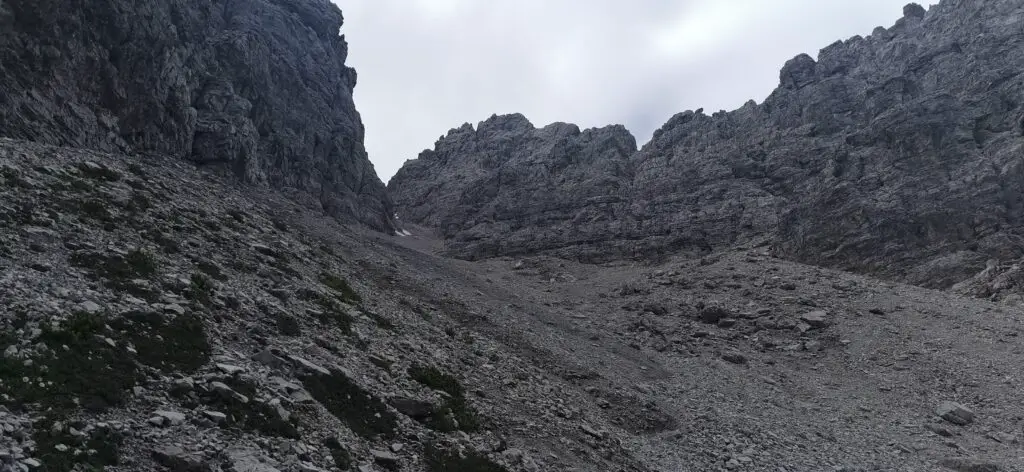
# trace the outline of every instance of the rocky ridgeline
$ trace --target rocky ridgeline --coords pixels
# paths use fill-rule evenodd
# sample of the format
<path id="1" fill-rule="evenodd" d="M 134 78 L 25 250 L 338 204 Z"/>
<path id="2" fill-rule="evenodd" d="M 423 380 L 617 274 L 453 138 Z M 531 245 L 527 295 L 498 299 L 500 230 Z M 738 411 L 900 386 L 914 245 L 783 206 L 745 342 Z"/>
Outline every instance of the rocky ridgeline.
<path id="1" fill-rule="evenodd" d="M 815 59 L 801 54 L 782 67 L 779 86 L 761 105 L 752 101 L 732 112 L 687 111 L 671 118 L 640 151 L 632 152 L 632 138 L 620 127 L 581 131 L 564 123 L 536 129 L 518 115 L 492 117 L 474 129 L 468 124 L 452 132 L 403 168 L 388 184 L 401 219 L 438 228 L 452 254 L 464 258 L 543 253 L 587 261 L 705 252 L 742 243 L 770 243 L 777 255 L 803 262 L 864 272 L 935 287 L 948 287 L 983 270 L 988 259 L 1007 261 L 1021 257 L 1024 166 L 1021 162 L 1024 80 L 1021 76 L 1024 5 L 1016 1 L 975 2 L 946 0 L 928 10 L 911 3 L 893 27 L 829 45 Z"/>
<path id="2" fill-rule="evenodd" d="M 465 257 L 543 252 L 566 231 L 592 231 L 595 241 L 608 233 L 609 220 L 600 225 L 592 224 L 612 216 L 600 208 L 623 201 L 617 195 L 627 189 L 632 179 L 629 158 L 636 150 L 635 140 L 623 126 L 617 126 L 581 131 L 576 125 L 557 123 L 537 129 L 522 115 L 494 116 L 480 124 L 476 130 L 469 124 L 453 130 L 437 142 L 435 149 L 426 151 L 416 160 L 407 162 L 391 182 L 389 189 L 402 204 L 398 219 L 441 228 Z"/>
<path id="3" fill-rule="evenodd" d="M 0 136 L 74 147 L 131 153 L 145 152 L 175 155 L 200 165 L 219 167 L 249 182 L 303 191 L 296 196 L 329 214 L 385 231 L 392 230 L 390 203 L 363 147 L 363 125 L 351 99 L 357 73 L 345 65 L 348 49 L 340 30 L 343 14 L 329 0 L 175 1 L 142 3 L 122 0 L 79 2 L 3 0 L 0 9 Z"/>

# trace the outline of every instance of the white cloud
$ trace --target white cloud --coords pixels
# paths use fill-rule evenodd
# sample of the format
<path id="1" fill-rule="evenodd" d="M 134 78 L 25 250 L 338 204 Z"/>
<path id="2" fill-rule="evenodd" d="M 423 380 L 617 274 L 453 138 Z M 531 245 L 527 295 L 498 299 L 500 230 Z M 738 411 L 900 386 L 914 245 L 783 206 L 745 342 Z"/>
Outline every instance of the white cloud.
<path id="1" fill-rule="evenodd" d="M 350 43 L 349 64 L 360 72 L 355 98 L 367 129 L 366 146 L 380 176 L 385 180 L 449 129 L 465 122 L 475 123 L 495 113 L 521 112 L 538 126 L 555 121 L 573 122 L 585 127 L 624 123 L 642 143 L 674 113 L 688 109 L 705 108 L 708 112 L 736 108 L 749 99 L 762 100 L 778 83 L 778 70 L 787 59 L 804 52 L 813 54 L 836 40 L 870 33 L 875 26 L 891 26 L 901 15 L 905 0 L 862 0 L 855 2 L 808 0 L 629 0 L 336 0 L 347 19 L 342 31 Z"/>

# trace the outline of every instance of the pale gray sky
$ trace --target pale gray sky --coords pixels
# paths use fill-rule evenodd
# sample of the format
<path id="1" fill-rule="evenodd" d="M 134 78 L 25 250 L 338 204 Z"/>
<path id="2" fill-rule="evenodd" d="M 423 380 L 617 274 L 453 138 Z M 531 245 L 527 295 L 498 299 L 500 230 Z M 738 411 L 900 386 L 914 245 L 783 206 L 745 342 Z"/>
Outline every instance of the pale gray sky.
<path id="1" fill-rule="evenodd" d="M 386 182 L 406 160 L 414 158 L 450 129 L 466 122 L 475 124 L 495 113 L 524 113 L 537 127 L 555 121 L 573 122 L 584 128 L 624 123 L 642 145 L 673 113 L 703 107 L 708 113 L 737 108 L 750 98 L 761 102 L 778 83 L 778 72 L 785 61 L 802 52 L 816 57 L 818 51 L 838 39 L 869 35 L 876 26 L 890 27 L 902 15 L 904 0 L 336 0 L 347 19 L 342 31 L 350 44 L 349 64 L 359 71 L 355 100 L 366 127 L 366 146 L 379 176 Z"/>

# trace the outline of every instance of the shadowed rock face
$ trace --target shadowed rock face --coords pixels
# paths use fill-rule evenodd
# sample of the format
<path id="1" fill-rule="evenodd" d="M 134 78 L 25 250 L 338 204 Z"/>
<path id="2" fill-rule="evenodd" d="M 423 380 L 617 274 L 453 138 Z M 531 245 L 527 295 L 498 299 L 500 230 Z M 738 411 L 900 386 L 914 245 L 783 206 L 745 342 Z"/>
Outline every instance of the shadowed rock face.
<path id="1" fill-rule="evenodd" d="M 123 152 L 152 152 L 176 155 L 200 165 L 224 168 L 248 182 L 301 190 L 307 201 L 344 220 L 361 222 L 379 230 L 391 231 L 391 205 L 363 147 L 363 125 L 351 99 L 357 73 L 346 66 L 347 44 L 339 32 L 343 20 L 341 12 L 327 0 L 176 0 L 156 2 L 109 0 L 65 2 L 53 0 L 1 0 L 0 13 L 0 135 L 60 145 Z"/>
<path id="2" fill-rule="evenodd" d="M 487 120 L 476 132 L 466 126 L 449 134 L 398 173 L 388 186 L 403 219 L 439 227 L 455 255 L 470 258 L 535 251 L 589 261 L 707 250 L 741 243 L 770 242 L 778 255 L 803 262 L 867 272 L 930 286 L 947 287 L 985 268 L 985 260 L 1018 258 L 1024 249 L 1024 162 L 1021 158 L 1024 108 L 1024 47 L 1024 5 L 1016 1 L 975 2 L 947 0 L 927 11 L 911 4 L 893 27 L 835 43 L 820 51 L 817 60 L 803 54 L 784 64 L 778 88 L 761 104 L 750 102 L 738 110 L 709 115 L 690 111 L 674 116 L 635 154 L 612 139 L 596 139 L 583 146 L 555 132 L 544 134 L 522 123 L 498 135 L 484 130 L 495 122 L 523 122 L 522 117 Z M 526 174 L 529 191 L 502 190 L 505 176 Z M 617 128 L 604 128 L 580 136 L 602 135 Z"/>

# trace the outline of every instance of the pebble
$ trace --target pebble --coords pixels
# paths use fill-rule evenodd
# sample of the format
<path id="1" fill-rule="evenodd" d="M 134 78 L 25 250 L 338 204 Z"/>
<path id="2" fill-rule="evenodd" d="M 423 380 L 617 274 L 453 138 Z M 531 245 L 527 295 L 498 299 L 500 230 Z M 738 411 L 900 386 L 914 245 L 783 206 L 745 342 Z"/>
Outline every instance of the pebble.
<path id="1" fill-rule="evenodd" d="M 811 329 L 820 329 L 825 327 L 829 324 L 827 319 L 828 315 L 827 312 L 819 310 L 806 313 L 800 316 L 800 320 L 808 325 Z"/>
<path id="2" fill-rule="evenodd" d="M 186 416 L 183 414 L 178 412 L 162 410 L 159 410 L 154 413 L 158 417 L 162 417 L 165 421 L 166 424 L 175 425 L 181 424 L 186 420 Z"/>

